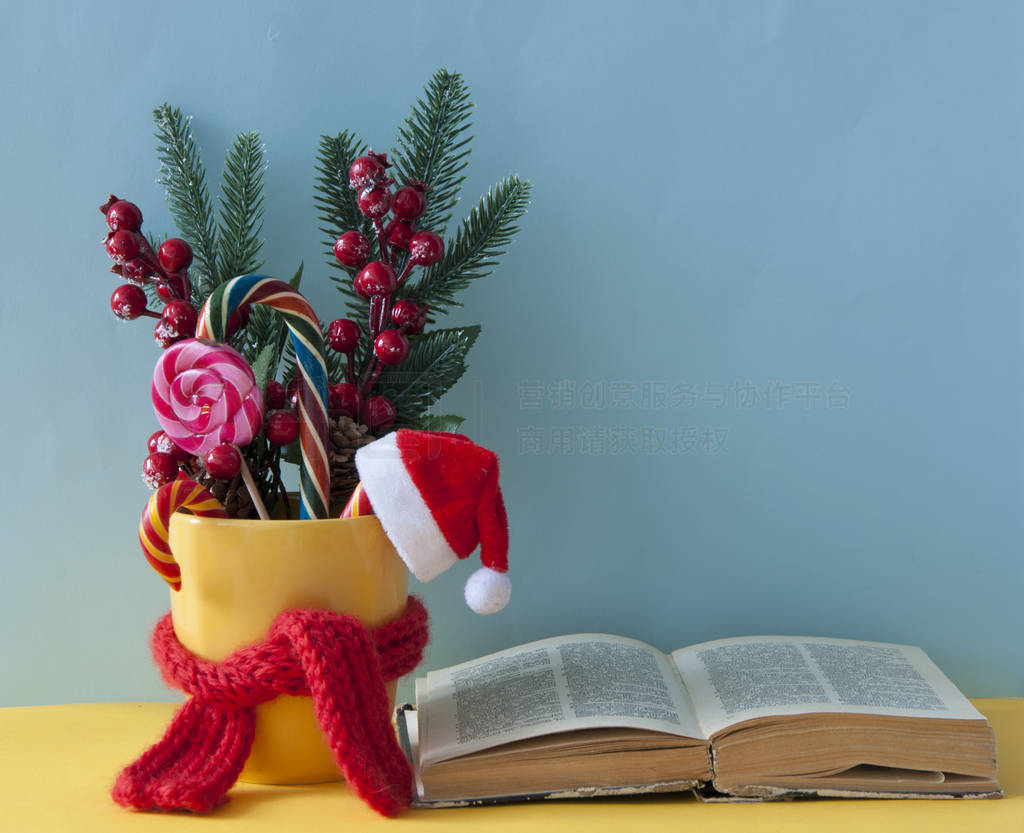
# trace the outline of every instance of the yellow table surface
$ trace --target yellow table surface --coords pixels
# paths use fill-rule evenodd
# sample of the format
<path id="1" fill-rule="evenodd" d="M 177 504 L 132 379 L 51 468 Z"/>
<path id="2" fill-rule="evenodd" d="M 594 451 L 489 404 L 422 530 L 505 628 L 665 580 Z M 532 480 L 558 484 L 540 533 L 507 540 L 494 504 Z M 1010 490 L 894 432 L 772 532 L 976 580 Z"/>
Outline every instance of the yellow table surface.
<path id="1" fill-rule="evenodd" d="M 160 737 L 176 706 L 164 703 L 121 703 L 9 708 L 0 710 L 0 832 L 75 833 L 130 831 L 285 831 L 357 831 L 373 829 L 461 830 L 654 831 L 814 831 L 872 833 L 879 831 L 951 831 L 1024 833 L 1024 699 L 974 700 L 993 725 L 997 734 L 1000 778 L 1007 797 L 993 800 L 896 800 L 824 799 L 756 804 L 703 804 L 688 795 L 544 802 L 459 809 L 408 811 L 393 821 L 379 817 L 342 784 L 290 787 L 273 787 L 239 784 L 232 789 L 230 802 L 209 815 L 135 813 L 114 805 L 108 791 L 118 770 Z"/>

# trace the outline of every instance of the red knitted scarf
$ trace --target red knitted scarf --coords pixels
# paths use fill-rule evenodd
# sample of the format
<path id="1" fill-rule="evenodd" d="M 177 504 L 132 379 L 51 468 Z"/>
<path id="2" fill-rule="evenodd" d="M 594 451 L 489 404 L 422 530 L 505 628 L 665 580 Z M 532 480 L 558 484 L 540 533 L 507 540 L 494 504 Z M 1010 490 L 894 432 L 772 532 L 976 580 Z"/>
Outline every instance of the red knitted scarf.
<path id="1" fill-rule="evenodd" d="M 353 616 L 318 610 L 285 611 L 276 618 L 265 642 L 242 648 L 218 664 L 196 657 L 179 644 L 168 613 L 155 627 L 152 642 L 154 658 L 167 682 L 191 695 L 173 719 L 163 738 L 121 772 L 111 793 L 119 805 L 140 809 L 207 811 L 221 803 L 243 767 L 254 739 L 255 707 L 282 694 L 312 696 L 315 715 L 338 766 L 353 789 L 381 815 L 394 815 L 410 804 L 413 774 L 397 743 L 390 720 L 390 703 L 384 684 L 416 668 L 427 641 L 427 612 L 419 600 L 411 596 L 401 617 L 369 632 Z"/>

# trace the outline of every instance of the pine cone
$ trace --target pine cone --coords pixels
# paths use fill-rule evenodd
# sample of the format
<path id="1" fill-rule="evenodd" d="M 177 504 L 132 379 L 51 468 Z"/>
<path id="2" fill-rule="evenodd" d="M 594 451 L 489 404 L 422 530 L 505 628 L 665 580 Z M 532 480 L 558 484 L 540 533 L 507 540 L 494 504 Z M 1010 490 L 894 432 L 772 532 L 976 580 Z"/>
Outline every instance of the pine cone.
<path id="1" fill-rule="evenodd" d="M 203 469 L 197 472 L 197 481 L 211 491 L 224 507 L 229 518 L 246 519 L 254 519 L 258 516 L 251 498 L 240 474 L 229 481 L 217 480 L 209 476 Z"/>
<path id="2" fill-rule="evenodd" d="M 344 415 L 328 416 L 331 444 L 329 453 L 331 469 L 331 504 L 340 510 L 348 500 L 360 480 L 354 464 L 355 451 L 376 439 L 365 426 Z"/>

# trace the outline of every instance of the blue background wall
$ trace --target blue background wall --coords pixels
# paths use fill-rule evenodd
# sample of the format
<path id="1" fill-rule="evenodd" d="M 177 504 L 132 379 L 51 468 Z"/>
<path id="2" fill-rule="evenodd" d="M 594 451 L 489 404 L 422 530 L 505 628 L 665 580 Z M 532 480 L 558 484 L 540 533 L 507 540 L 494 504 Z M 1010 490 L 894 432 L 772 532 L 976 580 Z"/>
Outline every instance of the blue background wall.
<path id="1" fill-rule="evenodd" d="M 534 182 L 534 204 L 499 272 L 468 291 L 456 320 L 485 324 L 467 375 L 443 405 L 470 417 L 466 430 L 503 456 L 503 484 L 513 525 L 514 604 L 497 617 L 477 618 L 460 601 L 468 564 L 419 589 L 435 617 L 430 668 L 562 631 L 608 631 L 643 638 L 665 649 L 744 632 L 813 634 L 919 643 L 972 695 L 1024 695 L 1022 624 L 1022 187 L 1024 135 L 1024 7 L 1014 2 L 747 2 L 591 3 L 389 3 L 383 12 L 352 3 L 39 3 L 10 6 L 0 36 L 4 257 L 0 312 L 4 523 L 0 593 L 0 704 L 170 698 L 148 660 L 147 630 L 167 606 L 167 590 L 140 557 L 134 531 L 148 494 L 138 475 L 153 420 L 146 387 L 157 352 L 145 323 L 119 325 L 106 310 L 112 288 L 96 206 L 112 191 L 139 201 L 152 231 L 173 231 L 156 178 L 150 110 L 165 99 L 191 113 L 213 184 L 234 133 L 259 128 L 269 149 L 266 271 L 287 277 L 304 258 L 308 293 L 324 319 L 342 314 L 341 300 L 326 278 L 312 200 L 312 162 L 319 135 L 352 127 L 377 148 L 388 148 L 414 97 L 439 65 L 463 72 L 473 91 L 475 143 L 462 208 L 505 174 L 516 171 Z"/>

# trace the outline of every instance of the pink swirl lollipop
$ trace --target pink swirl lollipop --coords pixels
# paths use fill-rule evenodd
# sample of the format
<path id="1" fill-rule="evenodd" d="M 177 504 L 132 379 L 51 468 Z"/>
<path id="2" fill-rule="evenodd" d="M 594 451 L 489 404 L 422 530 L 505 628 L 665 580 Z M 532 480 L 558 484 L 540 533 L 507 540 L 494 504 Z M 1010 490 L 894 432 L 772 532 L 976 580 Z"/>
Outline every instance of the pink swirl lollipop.
<path id="1" fill-rule="evenodd" d="M 152 400 L 158 422 L 169 437 L 180 447 L 191 454 L 204 455 L 222 443 L 244 445 L 250 442 L 260 429 L 263 416 L 263 400 L 252 370 L 246 360 L 230 346 L 198 338 L 180 341 L 164 351 L 155 368 L 152 386 Z"/>

